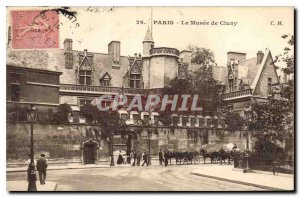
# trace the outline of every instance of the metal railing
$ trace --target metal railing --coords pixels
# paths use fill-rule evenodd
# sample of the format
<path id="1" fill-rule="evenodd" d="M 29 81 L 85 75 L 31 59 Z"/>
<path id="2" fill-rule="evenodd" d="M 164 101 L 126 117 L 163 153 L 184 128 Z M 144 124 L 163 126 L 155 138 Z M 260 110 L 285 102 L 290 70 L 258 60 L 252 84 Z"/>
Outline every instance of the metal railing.
<path id="1" fill-rule="evenodd" d="M 163 54 L 169 54 L 177 56 L 179 56 L 179 52 L 178 50 L 174 48 L 161 47 L 159 48 L 152 48 L 150 51 L 150 55 Z"/>
<path id="2" fill-rule="evenodd" d="M 115 93 L 120 93 L 123 91 L 124 94 L 141 94 L 145 95 L 150 94 L 157 93 L 161 90 L 159 89 L 144 89 L 128 88 L 114 87 L 110 87 L 94 86 L 86 85 L 68 84 L 60 84 L 60 91 L 64 91 L 81 92 L 89 92 L 94 93 L 92 92 Z"/>
<path id="3" fill-rule="evenodd" d="M 222 94 L 222 99 L 228 99 L 244 96 L 248 96 L 252 95 L 252 89 L 245 89 L 247 90 L 242 90 L 228 93 Z"/>
<path id="4" fill-rule="evenodd" d="M 249 165 L 250 169 L 254 170 L 269 171 L 285 173 L 292 174 L 294 171 L 294 155 L 292 154 L 258 154 L 250 153 L 249 161 Z M 246 158 L 244 153 L 235 153 L 234 156 L 234 167 L 244 169 L 246 166 Z"/>

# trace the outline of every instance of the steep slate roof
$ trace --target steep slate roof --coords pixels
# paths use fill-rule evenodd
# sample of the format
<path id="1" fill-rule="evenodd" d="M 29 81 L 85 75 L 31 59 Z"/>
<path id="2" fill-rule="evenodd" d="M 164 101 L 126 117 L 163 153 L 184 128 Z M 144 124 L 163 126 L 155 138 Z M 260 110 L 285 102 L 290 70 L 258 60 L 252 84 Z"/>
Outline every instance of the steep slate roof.
<path id="1" fill-rule="evenodd" d="M 272 58 L 271 55 L 271 53 L 269 49 L 266 49 L 266 51 L 264 51 L 264 56 L 260 64 L 257 64 L 257 57 L 249 59 L 239 62 L 238 67 L 238 80 L 242 80 L 245 84 L 249 85 L 251 89 L 255 89 L 263 69 L 266 62 L 269 57 Z M 226 68 L 226 72 L 222 71 L 219 75 L 220 75 L 219 78 L 225 81 L 226 81 L 226 85 L 228 83 L 227 78 L 227 66 Z M 214 76 L 218 76 L 217 74 L 217 69 L 213 69 L 216 71 L 216 73 L 214 73 Z"/>
<path id="2" fill-rule="evenodd" d="M 252 84 L 250 87 L 251 87 L 251 89 L 255 90 L 257 84 L 263 70 L 264 66 L 265 65 L 268 58 L 269 56 L 272 60 L 272 56 L 271 53 L 269 49 L 266 49 L 265 53 L 264 51 L 264 56 L 262 61 L 257 71 L 257 75 L 256 75 Z M 278 79 L 279 82 L 279 80 L 278 75 L 276 75 Z"/>
<path id="3" fill-rule="evenodd" d="M 149 41 L 154 42 L 152 35 L 152 33 L 149 27 L 149 25 L 144 39 L 144 43 L 145 41 Z"/>
<path id="4" fill-rule="evenodd" d="M 253 58 L 246 60 L 239 63 L 238 68 L 238 78 L 242 80 L 243 80 L 243 82 L 249 85 L 251 85 L 253 82 L 257 74 L 259 66 L 259 64 L 257 64 L 257 58 Z"/>
<path id="5" fill-rule="evenodd" d="M 77 54 L 80 52 L 73 50 L 73 58 L 74 60 L 73 65 L 73 69 L 66 69 L 65 64 L 64 49 L 50 49 L 48 50 L 8 50 L 7 55 L 7 64 L 12 64 L 17 66 L 24 67 L 42 69 L 62 72 L 62 75 L 60 77 L 60 83 L 72 84 L 76 84 L 75 69 L 79 66 Z M 99 79 L 107 72 L 112 77 L 111 82 L 112 86 L 117 86 L 121 87 L 123 84 L 123 76 L 125 71 L 129 64 L 128 57 L 124 56 L 120 56 L 119 68 L 114 69 L 108 59 L 108 54 L 89 52 L 87 52 L 93 54 L 94 70 L 94 85 L 100 85 Z"/>

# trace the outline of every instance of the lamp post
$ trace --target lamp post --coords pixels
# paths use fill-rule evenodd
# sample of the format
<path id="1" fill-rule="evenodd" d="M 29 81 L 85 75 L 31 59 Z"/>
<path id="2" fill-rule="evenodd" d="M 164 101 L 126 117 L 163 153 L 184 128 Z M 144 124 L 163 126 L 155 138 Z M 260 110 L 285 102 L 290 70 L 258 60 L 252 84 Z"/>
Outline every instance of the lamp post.
<path id="1" fill-rule="evenodd" d="M 31 106 L 27 109 L 27 114 L 28 120 L 30 123 L 30 133 L 31 137 L 30 152 L 30 163 L 28 167 L 28 191 L 37 191 L 36 182 L 36 173 L 34 161 L 34 148 L 33 131 L 33 124 L 36 119 L 37 112 L 36 108 L 33 107 L 33 105 L 29 105 Z"/>
<path id="2" fill-rule="evenodd" d="M 150 136 L 150 132 L 148 129 L 148 147 L 149 159 L 148 164 L 151 165 L 151 154 L 150 153 L 151 143 L 150 139 L 151 141 Z"/>
<path id="3" fill-rule="evenodd" d="M 111 161 L 110 166 L 115 166 L 114 161 L 113 148 L 113 137 L 114 133 L 112 131 L 111 138 Z"/>
<path id="4" fill-rule="evenodd" d="M 249 166 L 249 158 L 250 156 L 249 151 L 250 153 L 249 148 L 249 129 L 247 125 L 246 130 L 247 135 L 246 142 L 246 152 L 245 156 L 246 160 L 246 166 L 243 172 L 246 173 L 252 172 L 252 171 Z M 249 114 L 251 111 L 251 109 L 248 105 L 247 107 L 244 111 L 245 116 L 247 121 L 250 120 L 249 115 L 251 114 Z"/>

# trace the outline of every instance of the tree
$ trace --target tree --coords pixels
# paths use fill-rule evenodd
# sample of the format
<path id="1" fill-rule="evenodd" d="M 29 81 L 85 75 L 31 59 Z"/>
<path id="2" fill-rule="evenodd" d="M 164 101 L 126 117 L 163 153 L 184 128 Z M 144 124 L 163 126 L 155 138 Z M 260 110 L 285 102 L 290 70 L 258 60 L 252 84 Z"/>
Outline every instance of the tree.
<path id="1" fill-rule="evenodd" d="M 54 119 L 53 121 L 58 124 L 68 123 L 68 118 L 70 113 L 72 113 L 72 109 L 70 105 L 66 103 L 62 104 L 58 107 L 58 112 L 53 115 L 54 116 L 53 119 Z"/>
<path id="2" fill-rule="evenodd" d="M 205 63 L 208 62 L 215 63 L 215 59 L 214 54 L 210 49 L 197 47 L 198 46 L 189 46 L 188 49 L 192 51 L 192 63 L 200 65 Z"/>
<path id="3" fill-rule="evenodd" d="M 171 113 L 167 111 L 162 111 L 161 113 L 160 111 L 159 120 L 160 121 L 161 121 L 163 125 L 168 126 L 172 123 Z"/>
<path id="4" fill-rule="evenodd" d="M 276 56 L 275 57 L 274 63 L 278 63 L 282 62 L 286 65 L 284 66 L 286 67 L 282 68 L 283 72 L 289 75 L 292 74 L 294 74 L 294 36 L 289 34 L 287 34 L 280 36 L 284 39 L 287 40 L 287 44 L 289 44 L 283 49 L 283 53 Z"/>
<path id="5" fill-rule="evenodd" d="M 192 64 L 197 64 L 196 70 L 191 70 L 186 78 L 175 78 L 171 80 L 168 85 L 163 88 L 162 93 L 170 95 L 176 95 L 189 94 L 193 96 L 198 94 L 198 100 L 200 101 L 197 106 L 203 106 L 203 116 L 207 115 L 212 116 L 216 113 L 221 101 L 219 96 L 221 84 L 213 78 L 213 66 L 216 65 L 213 52 L 209 49 L 190 46 L 189 48 L 192 52 Z M 168 111 L 162 112 L 161 111 L 159 119 L 164 125 L 169 125 L 171 122 L 171 118 L 169 118 L 173 112 Z M 188 115 L 192 113 L 188 111 L 180 112 L 178 110 L 177 114 Z"/>
<path id="6" fill-rule="evenodd" d="M 268 102 L 256 103 L 251 104 L 251 110 L 248 115 L 247 121 L 248 129 L 252 132 L 255 139 L 255 143 L 254 150 L 257 152 L 275 152 L 282 149 L 282 143 L 287 139 L 293 134 L 291 127 L 291 124 L 293 124 L 290 119 L 290 115 L 289 102 L 285 100 L 270 99 Z"/>
<path id="7" fill-rule="evenodd" d="M 81 111 L 81 115 L 85 118 L 88 123 L 96 123 L 100 124 L 102 129 L 101 136 L 102 139 L 106 139 L 111 136 L 113 132 L 127 132 L 126 124 L 120 117 L 117 111 L 101 111 L 95 106 L 91 104 L 87 104 L 83 106 L 82 106 L 80 110 Z"/>
<path id="8" fill-rule="evenodd" d="M 229 131 L 235 131 L 242 130 L 242 129 L 245 125 L 245 121 L 243 117 L 238 114 L 240 113 L 234 112 L 225 112 L 225 124 L 229 127 L 227 127 Z"/>
<path id="9" fill-rule="evenodd" d="M 281 36 L 286 42 L 286 47 L 284 48 L 282 53 L 276 56 L 275 57 L 274 63 L 280 64 L 283 66 L 282 70 L 286 75 L 290 76 L 289 81 L 288 79 L 287 83 L 281 85 L 281 95 L 284 100 L 285 98 L 288 103 L 288 108 L 289 108 L 286 113 L 287 121 L 287 127 L 290 133 L 290 137 L 291 138 L 287 139 L 289 147 L 289 152 L 290 150 L 293 154 L 294 152 L 294 117 L 294 95 L 295 91 L 294 74 L 295 70 L 294 65 L 295 62 L 294 57 L 294 35 L 286 34 Z"/>
<path id="10" fill-rule="evenodd" d="M 217 65 L 215 61 L 214 53 L 209 49 L 190 46 L 189 48 L 192 50 L 192 63 L 199 65 L 197 70 L 194 70 L 189 76 L 192 81 L 193 93 L 200 95 L 203 102 L 203 114 L 212 116 L 216 113 L 221 101 L 220 97 L 221 83 L 214 79 L 213 72 L 213 67 Z"/>
<path id="11" fill-rule="evenodd" d="M 81 117 L 82 115 L 85 119 L 87 123 L 97 123 L 100 119 L 100 115 L 101 117 L 100 111 L 96 108 L 98 107 L 91 105 L 93 104 L 86 104 L 80 108 Z"/>
<path id="12" fill-rule="evenodd" d="M 274 63 L 282 64 L 283 68 L 281 70 L 287 75 L 292 77 L 287 81 L 287 83 L 282 85 L 281 92 L 281 96 L 284 98 L 289 100 L 290 104 L 290 109 L 294 114 L 294 85 L 295 87 L 294 80 L 294 76 L 293 78 L 294 72 L 294 36 L 289 34 L 284 34 L 286 35 L 280 36 L 285 40 L 287 40 L 287 46 L 284 48 L 282 53 L 276 56 L 275 57 Z"/>

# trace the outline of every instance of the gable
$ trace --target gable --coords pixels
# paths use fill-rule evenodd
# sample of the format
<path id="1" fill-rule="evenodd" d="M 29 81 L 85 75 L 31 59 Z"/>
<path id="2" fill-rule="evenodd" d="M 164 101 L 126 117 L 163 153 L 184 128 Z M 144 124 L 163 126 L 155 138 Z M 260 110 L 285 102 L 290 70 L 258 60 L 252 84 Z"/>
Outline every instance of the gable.
<path id="1" fill-rule="evenodd" d="M 272 84 L 279 83 L 279 79 L 278 75 L 276 71 L 275 65 L 274 65 L 272 56 L 270 52 L 270 50 L 267 55 L 265 61 L 261 62 L 265 64 L 263 64 L 261 72 L 258 73 L 259 76 L 258 77 L 257 84 L 256 82 L 253 94 L 256 95 L 258 95 L 264 97 L 268 97 L 268 81 L 270 77 Z"/>
<path id="2" fill-rule="evenodd" d="M 132 66 L 130 72 L 130 74 L 141 74 L 141 68 L 137 61 L 135 61 Z"/>
<path id="3" fill-rule="evenodd" d="M 83 50 L 85 51 L 83 53 L 81 52 L 78 53 L 78 57 L 79 67 L 80 70 L 93 70 L 93 55 L 87 52 L 87 50 Z"/>
<path id="4" fill-rule="evenodd" d="M 100 81 L 105 80 L 111 80 L 111 77 L 107 71 L 100 79 Z"/>

